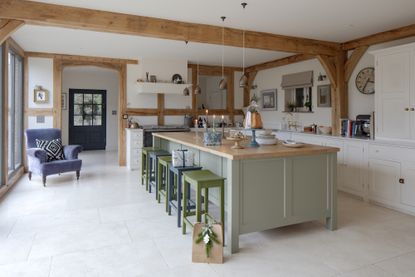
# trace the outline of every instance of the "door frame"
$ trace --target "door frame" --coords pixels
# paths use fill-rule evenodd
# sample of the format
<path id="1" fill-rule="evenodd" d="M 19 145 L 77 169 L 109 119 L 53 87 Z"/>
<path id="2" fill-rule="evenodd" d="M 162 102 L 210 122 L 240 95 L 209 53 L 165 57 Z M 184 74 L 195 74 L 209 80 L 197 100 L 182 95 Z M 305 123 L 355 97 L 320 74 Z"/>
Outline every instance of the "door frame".
<path id="1" fill-rule="evenodd" d="M 63 70 L 65 67 L 86 66 L 92 66 L 114 70 L 118 72 L 119 76 L 118 80 L 119 82 L 118 111 L 118 158 L 119 166 L 126 166 L 126 151 L 125 147 L 127 120 L 122 117 L 126 112 L 127 107 L 126 86 L 126 80 L 127 64 L 118 62 L 100 61 L 99 58 L 88 60 L 73 60 L 60 57 L 53 57 L 53 92 L 54 90 L 53 99 L 53 124 L 54 128 L 62 128 L 62 109 L 61 105 L 62 87 L 62 80 Z"/>
<path id="2" fill-rule="evenodd" d="M 72 98 L 71 94 L 79 93 L 88 94 L 98 94 L 102 95 L 102 111 L 101 118 L 102 126 L 100 127 L 104 128 L 105 136 L 105 144 L 104 149 L 98 149 L 101 150 L 105 150 L 107 141 L 107 99 L 106 94 L 107 96 L 107 90 L 99 89 L 74 89 L 70 88 L 68 92 L 68 104 L 69 102 L 68 109 L 68 142 L 70 145 L 71 132 L 71 128 L 69 127 L 75 127 L 73 124 L 73 108 L 72 108 L 74 104 L 71 100 Z M 92 125 L 88 127 L 96 127 Z M 96 149 L 92 149 L 90 150 L 94 150 Z"/>

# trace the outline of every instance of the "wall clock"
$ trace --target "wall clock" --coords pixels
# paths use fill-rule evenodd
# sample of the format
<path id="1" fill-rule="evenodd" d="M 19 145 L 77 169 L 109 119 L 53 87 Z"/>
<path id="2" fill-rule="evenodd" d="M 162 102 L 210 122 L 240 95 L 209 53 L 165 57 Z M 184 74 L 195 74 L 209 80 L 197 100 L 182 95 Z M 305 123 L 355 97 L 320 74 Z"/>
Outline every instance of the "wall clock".
<path id="1" fill-rule="evenodd" d="M 355 82 L 356 86 L 359 91 L 360 92 L 364 94 L 373 94 L 375 91 L 374 80 L 375 82 L 374 72 L 374 68 L 372 67 L 367 67 L 365 68 L 364 68 L 357 74 Z"/>

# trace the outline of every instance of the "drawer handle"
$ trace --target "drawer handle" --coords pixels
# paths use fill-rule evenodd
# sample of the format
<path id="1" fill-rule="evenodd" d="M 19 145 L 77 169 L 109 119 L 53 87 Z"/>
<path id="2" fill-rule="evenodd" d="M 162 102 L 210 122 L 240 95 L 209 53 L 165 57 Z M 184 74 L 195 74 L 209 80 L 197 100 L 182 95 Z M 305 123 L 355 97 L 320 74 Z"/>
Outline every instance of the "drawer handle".
<path id="1" fill-rule="evenodd" d="M 410 111 L 415 111 L 415 108 L 410 108 Z"/>
<path id="2" fill-rule="evenodd" d="M 409 111 L 409 108 L 405 108 L 405 111 Z"/>
<path id="3" fill-rule="evenodd" d="M 405 182 L 404 178 L 400 178 L 399 181 L 400 184 L 404 184 Z"/>

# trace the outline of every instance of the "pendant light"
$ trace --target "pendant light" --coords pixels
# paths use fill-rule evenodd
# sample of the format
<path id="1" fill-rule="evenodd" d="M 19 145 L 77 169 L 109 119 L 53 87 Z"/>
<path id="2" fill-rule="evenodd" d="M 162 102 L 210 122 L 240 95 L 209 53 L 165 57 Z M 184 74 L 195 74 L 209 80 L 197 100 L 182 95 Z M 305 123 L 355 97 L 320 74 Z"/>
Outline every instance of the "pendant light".
<path id="1" fill-rule="evenodd" d="M 224 90 L 228 89 L 227 88 L 227 82 L 224 76 L 224 22 L 226 18 L 227 17 L 223 16 L 221 18 L 223 23 L 222 30 L 222 78 L 220 82 L 219 83 L 219 89 Z"/>
<path id="2" fill-rule="evenodd" d="M 248 78 L 245 72 L 245 27 L 243 30 L 243 73 L 239 81 L 239 87 L 244 88 L 248 86 Z M 242 5 L 244 12 L 246 7 L 247 3 L 244 2 L 240 4 Z"/>
<path id="3" fill-rule="evenodd" d="M 197 66 L 197 84 L 194 90 L 194 94 L 201 94 L 202 92 L 199 81 L 199 61 L 198 59 Z"/>
<path id="4" fill-rule="evenodd" d="M 183 95 L 185 96 L 189 96 L 190 95 L 190 91 L 188 87 L 186 86 L 183 90 Z M 187 47 L 188 41 L 189 40 L 185 40 L 185 43 Z"/>

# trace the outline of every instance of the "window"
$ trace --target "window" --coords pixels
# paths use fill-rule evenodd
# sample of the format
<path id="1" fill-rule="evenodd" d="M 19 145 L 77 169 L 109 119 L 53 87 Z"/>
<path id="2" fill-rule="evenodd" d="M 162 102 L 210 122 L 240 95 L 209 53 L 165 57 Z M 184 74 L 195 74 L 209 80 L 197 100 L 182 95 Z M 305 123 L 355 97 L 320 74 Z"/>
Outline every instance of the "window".
<path id="1" fill-rule="evenodd" d="M 9 178 L 22 164 L 23 144 L 23 62 L 22 58 L 11 50 L 8 54 L 8 115 L 8 135 L 8 174 Z"/>
<path id="2" fill-rule="evenodd" d="M 75 93 L 74 96 L 73 118 L 74 126 L 102 126 L 102 113 L 103 107 L 102 94 Z"/>
<path id="3" fill-rule="evenodd" d="M 0 44 L 0 108 L 0 158 L 0 187 L 5 184 L 2 182 L 4 181 L 3 176 L 4 176 L 3 171 L 3 158 L 2 160 L 3 154 L 3 135 L 4 137 L 3 130 L 4 132 L 3 123 L 3 78 L 3 60 L 2 62 L 3 56 L 3 48 Z"/>

